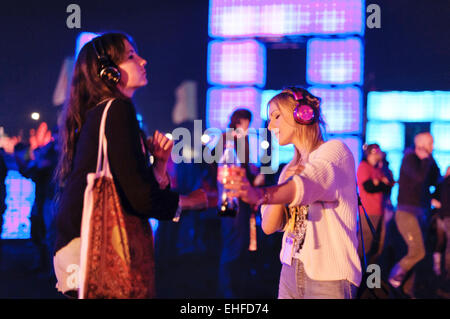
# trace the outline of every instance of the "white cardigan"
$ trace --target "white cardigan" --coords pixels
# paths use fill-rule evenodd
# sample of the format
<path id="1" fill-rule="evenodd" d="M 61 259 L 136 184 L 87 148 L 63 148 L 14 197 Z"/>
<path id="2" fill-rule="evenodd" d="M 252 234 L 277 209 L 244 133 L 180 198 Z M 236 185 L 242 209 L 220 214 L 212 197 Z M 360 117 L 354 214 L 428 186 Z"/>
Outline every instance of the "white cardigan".
<path id="1" fill-rule="evenodd" d="M 356 192 L 356 181 L 354 161 L 353 155 L 346 145 L 338 140 L 331 140 L 323 144 L 311 153 L 306 161 L 304 170 L 298 175 L 293 176 L 296 186 L 296 198 L 289 206 L 309 205 L 306 234 L 302 249 L 293 257 L 299 259 L 303 262 L 306 274 L 313 280 L 347 280 L 359 287 L 361 280 L 361 265 L 357 250 L 358 245 L 357 232 L 357 216 L 358 208 Z M 285 182 L 285 171 L 291 164 L 290 162 L 282 172 L 279 179 L 279 183 Z M 283 237 L 283 243 L 280 255 L 280 259 L 283 253 L 286 232 Z M 265 206 L 262 206 L 262 218 L 264 219 Z"/>

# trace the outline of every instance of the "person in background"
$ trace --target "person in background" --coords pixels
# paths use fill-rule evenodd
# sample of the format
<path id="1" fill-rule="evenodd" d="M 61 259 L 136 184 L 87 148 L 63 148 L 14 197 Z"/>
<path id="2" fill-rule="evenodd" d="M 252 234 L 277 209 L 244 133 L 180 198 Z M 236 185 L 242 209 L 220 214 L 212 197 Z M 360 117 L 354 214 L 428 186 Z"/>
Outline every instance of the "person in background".
<path id="1" fill-rule="evenodd" d="M 380 254 L 383 246 L 385 230 L 384 217 L 386 202 L 386 194 L 389 194 L 393 184 L 391 176 L 387 175 L 383 169 L 383 154 L 378 144 L 372 144 L 363 146 L 363 158 L 358 167 L 357 172 L 357 182 L 361 201 L 379 237 L 379 241 L 375 242 L 362 208 L 360 206 L 360 215 L 362 227 L 361 231 L 363 235 L 365 252 L 368 264 L 374 263 L 376 259 Z M 359 246 L 359 253 L 361 259 L 362 257 L 362 245 L 360 241 Z"/>
<path id="2" fill-rule="evenodd" d="M 53 223 L 54 215 L 54 197 L 55 193 L 54 174 L 58 159 L 58 154 L 56 138 L 56 132 L 52 133 L 44 121 L 39 126 L 37 130 L 30 130 L 29 147 L 20 144 L 16 145 L 14 156 L 20 173 L 25 177 L 31 179 L 35 184 L 35 199 L 30 213 L 31 229 L 30 233 L 32 241 L 38 249 L 39 257 L 38 261 L 33 269 L 37 271 L 51 272 L 51 255 L 53 250 L 54 240 L 54 227 Z"/>
<path id="3" fill-rule="evenodd" d="M 406 152 L 403 158 L 400 170 L 398 202 L 397 209 L 395 216 L 396 225 L 407 246 L 408 251 L 392 269 L 388 280 L 391 286 L 410 297 L 414 297 L 414 271 L 408 285 L 404 285 L 408 273 L 413 270 L 414 266 L 425 257 L 425 249 L 423 233 L 428 215 L 431 208 L 431 201 L 430 186 L 437 186 L 440 176 L 439 169 L 432 155 L 433 149 L 433 138 L 430 133 L 426 132 L 415 136 L 414 142 L 415 146 L 414 150 Z"/>
<path id="4" fill-rule="evenodd" d="M 436 247 L 433 253 L 433 268 L 436 275 L 439 276 L 444 275 L 444 280 L 450 279 L 450 167 L 448 167 L 445 175 L 442 181 L 437 185 L 435 194 L 437 198 L 433 198 L 431 203 L 435 208 L 436 212 L 435 217 L 435 225 L 438 239 Z M 441 267 L 443 263 L 444 268 Z"/>
<path id="5" fill-rule="evenodd" d="M 257 249 L 256 212 L 254 207 L 243 201 L 239 201 L 239 210 L 237 214 L 234 218 L 226 217 L 220 219 L 221 231 L 221 252 L 219 268 L 219 297 L 224 298 L 249 298 L 257 295 L 254 286 L 251 282 L 251 270 L 256 266 L 252 261 L 256 258 L 253 258 Z M 248 109 L 241 108 L 235 110 L 231 115 L 228 127 L 232 129 L 230 138 L 234 139 L 234 147 L 239 160 L 248 180 L 254 185 L 258 186 L 264 184 L 264 179 L 263 175 L 259 174 L 258 167 L 250 162 L 250 152 L 248 131 L 252 118 L 252 114 Z M 226 144 L 227 132 L 222 135 L 224 148 Z"/>
<path id="6" fill-rule="evenodd" d="M 357 251 L 357 223 L 358 205 L 356 191 L 356 175 L 353 155 L 347 146 L 339 140 L 323 141 L 323 123 L 320 110 L 320 99 L 304 89 L 293 87 L 284 90 L 269 101 L 269 130 L 276 136 L 280 145 L 295 144 L 295 154 L 290 163 L 284 167 L 277 186 L 263 187 L 253 187 L 241 169 L 237 169 L 225 186 L 230 190 L 230 196 L 238 196 L 247 203 L 261 205 L 262 227 L 266 235 L 279 231 L 285 231 L 279 259 L 283 263 L 280 277 L 278 299 L 351 299 L 356 297 L 357 289 L 361 281 L 361 264 Z"/>

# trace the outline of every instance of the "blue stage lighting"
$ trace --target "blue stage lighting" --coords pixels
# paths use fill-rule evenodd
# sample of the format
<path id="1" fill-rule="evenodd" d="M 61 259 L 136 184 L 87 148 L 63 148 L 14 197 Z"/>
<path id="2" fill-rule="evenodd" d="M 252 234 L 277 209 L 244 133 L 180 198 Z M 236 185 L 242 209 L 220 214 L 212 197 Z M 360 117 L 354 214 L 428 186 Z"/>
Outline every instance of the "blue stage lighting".
<path id="1" fill-rule="evenodd" d="M 403 124 L 399 122 L 382 122 L 368 121 L 366 127 L 366 143 L 368 144 L 377 143 L 383 151 L 398 150 L 403 150 L 405 145 L 404 144 L 405 128 Z"/>

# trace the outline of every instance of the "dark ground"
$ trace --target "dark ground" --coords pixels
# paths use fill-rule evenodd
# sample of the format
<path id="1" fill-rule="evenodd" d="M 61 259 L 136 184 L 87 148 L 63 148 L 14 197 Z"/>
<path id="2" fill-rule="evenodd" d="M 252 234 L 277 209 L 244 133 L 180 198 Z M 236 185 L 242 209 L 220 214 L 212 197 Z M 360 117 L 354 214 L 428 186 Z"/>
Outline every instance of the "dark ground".
<path id="1" fill-rule="evenodd" d="M 216 298 L 217 282 L 218 254 L 216 249 L 218 232 L 213 231 L 208 233 L 201 252 L 195 251 L 180 254 L 158 253 L 157 266 L 157 289 L 159 298 Z M 60 299 L 65 298 L 54 289 L 56 280 L 50 270 L 44 271 L 32 270 L 37 261 L 37 251 L 30 240 L 1 240 L 0 276 L 0 298 Z M 264 299 L 276 298 L 280 265 L 278 259 L 280 236 L 271 237 L 267 236 L 260 243 L 260 251 L 252 256 L 254 268 L 249 275 L 249 285 L 253 298 Z M 449 282 L 435 276 L 432 270 L 432 257 L 429 249 L 433 243 L 433 237 L 427 237 L 427 257 L 418 264 L 418 272 L 415 292 L 417 298 L 434 299 L 450 299 Z M 390 223 L 388 227 L 387 243 L 380 261 L 383 277 L 387 276 L 390 268 L 405 251 L 406 247 L 394 225 Z M 159 247 L 169 251 L 168 242 L 161 238 Z M 217 227 L 217 223 L 209 219 L 208 229 Z"/>

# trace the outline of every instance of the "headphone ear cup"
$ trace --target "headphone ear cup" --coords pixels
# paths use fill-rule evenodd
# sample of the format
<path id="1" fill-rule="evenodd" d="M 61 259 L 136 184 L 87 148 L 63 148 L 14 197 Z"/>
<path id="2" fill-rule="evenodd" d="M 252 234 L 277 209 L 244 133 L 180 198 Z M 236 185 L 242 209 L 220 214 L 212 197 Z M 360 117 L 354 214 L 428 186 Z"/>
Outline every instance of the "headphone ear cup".
<path id="1" fill-rule="evenodd" d="M 107 82 L 112 84 L 115 85 L 119 83 L 121 76 L 121 74 L 119 70 L 114 66 L 103 66 L 99 72 L 99 74 L 100 78 Z"/>
<path id="2" fill-rule="evenodd" d="M 293 115 L 295 121 L 300 124 L 305 125 L 310 125 L 316 122 L 318 118 L 318 115 L 316 109 L 311 106 L 307 104 L 298 103 L 294 110 Z"/>

